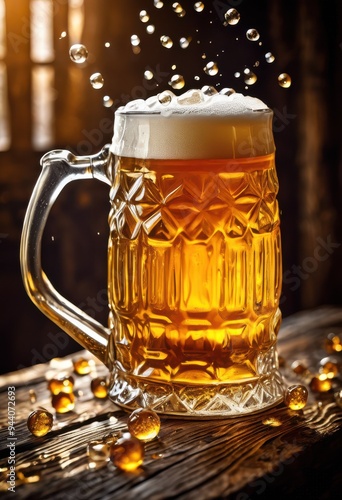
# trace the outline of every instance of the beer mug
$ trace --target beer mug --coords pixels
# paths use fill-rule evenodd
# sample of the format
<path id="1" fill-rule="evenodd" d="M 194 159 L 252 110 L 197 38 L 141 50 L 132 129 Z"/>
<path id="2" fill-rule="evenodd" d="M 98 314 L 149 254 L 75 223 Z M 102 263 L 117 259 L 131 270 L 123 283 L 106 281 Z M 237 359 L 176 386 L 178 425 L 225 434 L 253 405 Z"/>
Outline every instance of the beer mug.
<path id="1" fill-rule="evenodd" d="M 207 95 L 199 90 L 192 90 L 178 97 L 168 91 L 148 99 L 133 101 L 115 112 L 113 142 L 96 155 L 79 157 L 63 150 L 50 151 L 42 159 L 42 171 L 29 204 L 23 228 L 21 255 L 23 280 L 30 298 L 47 316 L 104 363 L 110 371 L 110 397 L 117 405 L 131 410 L 145 406 L 159 413 L 195 418 L 228 417 L 259 411 L 279 403 L 283 397 L 283 386 L 277 363 L 276 340 L 281 320 L 279 305 L 282 273 L 279 216 L 277 198 L 278 184 L 275 166 L 272 127 L 272 111 L 260 100 L 239 94 L 225 95 L 221 94 Z M 41 239 L 49 210 L 60 192 L 69 181 L 94 178 L 109 184 L 109 203 L 108 286 L 109 320 L 106 328 L 64 298 L 54 289 L 41 267 Z"/>

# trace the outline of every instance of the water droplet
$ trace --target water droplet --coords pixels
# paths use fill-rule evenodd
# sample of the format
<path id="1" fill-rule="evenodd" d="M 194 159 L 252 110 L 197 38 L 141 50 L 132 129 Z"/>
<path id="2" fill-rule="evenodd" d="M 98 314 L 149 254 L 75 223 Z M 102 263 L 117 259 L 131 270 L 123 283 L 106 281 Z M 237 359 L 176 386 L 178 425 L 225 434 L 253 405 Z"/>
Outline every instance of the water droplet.
<path id="1" fill-rule="evenodd" d="M 205 6 L 203 2 L 195 2 L 194 7 L 195 11 L 197 12 L 201 12 L 203 11 Z"/>
<path id="2" fill-rule="evenodd" d="M 154 75 L 153 75 L 152 71 L 148 70 L 147 69 L 144 73 L 144 77 L 146 80 L 150 80 L 152 79 Z"/>
<path id="3" fill-rule="evenodd" d="M 141 10 L 139 14 L 139 17 L 142 22 L 145 23 L 149 21 L 149 15 L 148 15 L 146 10 Z"/>
<path id="4" fill-rule="evenodd" d="M 241 76 L 240 72 L 235 72 L 234 74 L 235 78 L 239 78 Z"/>
<path id="5" fill-rule="evenodd" d="M 107 95 L 103 97 L 103 106 L 109 108 L 114 104 L 113 99 L 109 96 Z"/>
<path id="6" fill-rule="evenodd" d="M 223 88 L 219 93 L 223 95 L 229 96 L 235 93 L 235 90 L 232 88 Z"/>
<path id="7" fill-rule="evenodd" d="M 169 36 L 165 35 L 164 35 L 160 37 L 160 41 L 163 47 L 168 48 L 168 49 L 172 47 L 173 46 L 173 42 L 171 38 Z"/>
<path id="8" fill-rule="evenodd" d="M 158 100 L 161 104 L 166 105 L 167 105 L 171 102 L 174 95 L 171 91 L 167 90 L 165 91 L 164 91 L 158 95 Z"/>
<path id="9" fill-rule="evenodd" d="M 267 52 L 265 55 L 266 62 L 269 63 L 273 63 L 275 59 L 274 55 L 270 52 Z"/>
<path id="10" fill-rule="evenodd" d="M 252 85 L 257 81 L 257 77 L 255 73 L 250 70 L 251 69 L 246 68 L 244 71 L 244 82 L 248 85 Z"/>
<path id="11" fill-rule="evenodd" d="M 206 85 L 201 88 L 201 90 L 205 95 L 210 96 L 214 95 L 218 93 L 216 89 L 212 86 Z"/>
<path id="12" fill-rule="evenodd" d="M 184 87 L 185 83 L 184 77 L 182 75 L 176 74 L 172 76 L 169 82 L 169 85 L 174 89 L 181 89 Z"/>
<path id="13" fill-rule="evenodd" d="M 259 40 L 260 36 L 259 32 L 255 29 L 249 29 L 248 31 L 247 29 L 246 35 L 247 39 L 251 41 L 255 41 Z"/>
<path id="14" fill-rule="evenodd" d="M 210 76 L 214 76 L 218 73 L 219 69 L 217 63 L 212 61 L 209 61 L 206 66 L 203 68 L 206 74 L 207 74 Z"/>
<path id="15" fill-rule="evenodd" d="M 240 14 L 236 9 L 232 8 L 225 13 L 224 17 L 227 24 L 231 25 L 235 25 L 239 22 L 240 18 Z"/>
<path id="16" fill-rule="evenodd" d="M 160 9 L 164 6 L 163 2 L 158 0 L 154 0 L 154 6 L 159 9 Z"/>
<path id="17" fill-rule="evenodd" d="M 97 72 L 97 73 L 92 74 L 90 78 L 90 82 L 91 84 L 94 89 L 100 89 L 103 87 L 104 83 L 104 79 L 102 75 L 102 74 Z"/>
<path id="18" fill-rule="evenodd" d="M 180 38 L 179 42 L 180 46 L 182 49 L 186 49 L 189 45 L 191 41 L 191 37 L 183 37 L 181 38 Z"/>
<path id="19" fill-rule="evenodd" d="M 62 39 L 66 37 L 67 36 L 67 32 L 66 31 L 62 31 L 64 32 L 61 32 L 59 39 Z"/>
<path id="20" fill-rule="evenodd" d="M 139 39 L 138 35 L 134 34 L 131 37 L 131 45 L 134 46 L 138 46 L 140 43 L 140 37 Z"/>
<path id="21" fill-rule="evenodd" d="M 84 63 L 87 60 L 88 56 L 88 51 L 86 47 L 84 45 L 80 44 L 75 44 L 73 45 L 72 45 L 69 51 L 69 54 L 72 61 L 78 64 Z"/>
<path id="22" fill-rule="evenodd" d="M 285 88 L 289 88 L 291 85 L 292 81 L 290 76 L 286 73 L 281 73 L 278 77 L 278 82 L 281 87 Z"/>
<path id="23" fill-rule="evenodd" d="M 148 25 L 146 28 L 146 32 L 149 34 L 153 34 L 155 30 L 155 26 L 153 25 Z"/>

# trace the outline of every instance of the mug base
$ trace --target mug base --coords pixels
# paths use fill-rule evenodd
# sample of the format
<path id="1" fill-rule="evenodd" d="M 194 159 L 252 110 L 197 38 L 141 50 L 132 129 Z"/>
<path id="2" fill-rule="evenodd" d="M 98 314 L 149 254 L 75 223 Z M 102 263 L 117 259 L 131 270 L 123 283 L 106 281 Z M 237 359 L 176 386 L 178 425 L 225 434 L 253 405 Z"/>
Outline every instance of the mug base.
<path id="1" fill-rule="evenodd" d="M 282 377 L 278 369 L 276 352 L 273 348 L 265 354 L 259 355 L 264 359 L 259 361 L 259 366 L 263 367 L 262 373 L 255 379 L 251 381 L 205 385 L 184 385 L 176 383 L 160 383 L 146 379 L 136 377 L 123 372 L 117 368 L 114 369 L 113 378 L 109 394 L 110 398 L 114 403 L 131 411 L 141 407 L 151 409 L 158 413 L 175 417 L 190 418 L 223 418 L 234 417 L 262 411 L 278 404 L 283 400 L 284 390 L 284 385 Z"/>

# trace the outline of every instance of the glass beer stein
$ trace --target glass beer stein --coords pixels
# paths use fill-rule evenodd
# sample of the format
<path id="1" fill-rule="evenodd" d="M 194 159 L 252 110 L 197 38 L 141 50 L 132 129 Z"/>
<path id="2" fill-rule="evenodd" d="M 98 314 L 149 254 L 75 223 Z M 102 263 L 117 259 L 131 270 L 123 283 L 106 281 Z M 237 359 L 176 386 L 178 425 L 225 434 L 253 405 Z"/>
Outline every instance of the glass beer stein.
<path id="1" fill-rule="evenodd" d="M 141 407 L 148 407 L 160 413 L 196 418 L 229 417 L 259 411 L 280 402 L 283 397 L 283 386 L 277 363 L 276 340 L 281 320 L 279 305 L 282 272 L 279 215 L 277 200 L 278 184 L 275 167 L 272 128 L 272 111 L 259 100 L 237 94 L 208 96 L 197 89 L 177 97 L 167 91 L 168 100 L 159 96 L 131 102 L 115 112 L 113 143 L 96 155 L 81 158 L 62 150 L 51 151 L 42 158 L 42 172 L 33 193 L 25 219 L 22 238 L 21 259 L 24 284 L 31 299 L 46 315 L 104 363 L 111 373 L 110 396 L 115 403 L 131 410 Z M 40 258 L 42 234 L 49 211 L 59 193 L 69 181 L 94 177 L 109 185 L 110 210 L 109 215 L 108 282 L 109 320 L 106 328 L 60 295 L 54 288 L 41 268 Z"/>

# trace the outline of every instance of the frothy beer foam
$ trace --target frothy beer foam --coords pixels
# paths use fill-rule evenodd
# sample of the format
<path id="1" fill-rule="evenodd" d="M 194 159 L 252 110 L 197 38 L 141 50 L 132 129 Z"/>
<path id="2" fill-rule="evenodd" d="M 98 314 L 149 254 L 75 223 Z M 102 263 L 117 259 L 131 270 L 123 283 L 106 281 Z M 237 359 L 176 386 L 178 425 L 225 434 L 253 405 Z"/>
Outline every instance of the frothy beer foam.
<path id="1" fill-rule="evenodd" d="M 115 155 L 145 159 L 210 159 L 243 158 L 267 155 L 275 151 L 272 130 L 273 112 L 259 99 L 236 93 L 229 95 L 219 94 L 207 95 L 200 90 L 193 89 L 177 97 L 170 90 L 163 94 L 166 99 L 162 99 L 160 94 L 144 100 L 135 100 L 119 108 L 115 114 L 114 135 L 111 149 Z"/>

